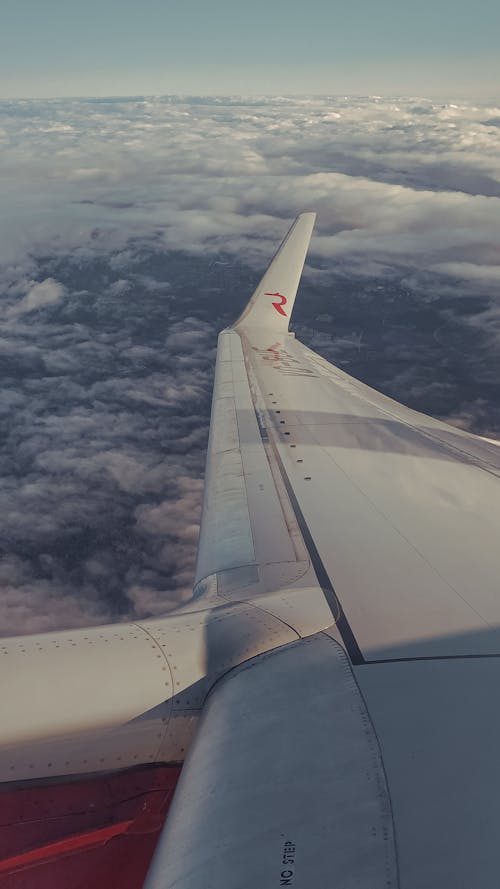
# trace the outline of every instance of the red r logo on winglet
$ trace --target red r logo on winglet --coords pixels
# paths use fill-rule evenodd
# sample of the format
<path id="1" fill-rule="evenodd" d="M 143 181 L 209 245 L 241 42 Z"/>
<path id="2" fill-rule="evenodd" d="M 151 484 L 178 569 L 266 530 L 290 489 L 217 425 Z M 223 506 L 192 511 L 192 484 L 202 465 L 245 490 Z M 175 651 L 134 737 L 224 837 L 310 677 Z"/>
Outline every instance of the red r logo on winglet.
<path id="1" fill-rule="evenodd" d="M 265 293 L 264 295 L 275 297 L 279 297 L 281 302 L 273 302 L 272 304 L 275 308 L 278 313 L 286 317 L 287 317 L 286 312 L 281 307 L 287 303 L 287 298 L 277 291 L 276 293 Z"/>

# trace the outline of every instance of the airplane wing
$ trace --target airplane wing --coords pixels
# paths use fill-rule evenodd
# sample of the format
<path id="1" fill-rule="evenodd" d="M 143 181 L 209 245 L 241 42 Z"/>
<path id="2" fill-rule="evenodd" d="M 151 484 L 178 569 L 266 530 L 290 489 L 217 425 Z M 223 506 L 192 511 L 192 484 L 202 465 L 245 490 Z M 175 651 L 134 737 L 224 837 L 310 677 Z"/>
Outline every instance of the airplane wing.
<path id="1" fill-rule="evenodd" d="M 253 887 L 436 887 L 492 887 L 499 869 L 500 718 L 494 695 L 500 680 L 500 478 L 500 447 L 413 411 L 353 379 L 299 343 L 288 327 L 315 215 L 299 215 L 239 320 L 219 337 L 203 510 L 193 601 L 163 618 L 131 625 L 7 640 L 1 645 L 9 663 L 9 703 L 0 740 L 0 772 L 10 806 L 19 798 L 19 786 L 35 800 L 53 786 L 103 789 L 103 782 L 169 770 L 171 791 L 178 784 L 145 883 L 146 889 Z M 135 813 L 108 818 L 123 842 L 140 824 Z M 18 854 L 35 855 L 39 841 Z M 66 828 L 74 844 L 82 832 Z M 28 871 L 10 866 L 14 877 Z"/>
<path id="2" fill-rule="evenodd" d="M 230 601 L 244 597 L 255 602 L 282 591 L 283 615 L 305 639 L 282 648 L 225 678 L 208 701 L 147 886 L 318 886 L 485 887 L 494 884 L 499 868 L 500 717 L 494 701 L 500 678 L 500 447 L 397 404 L 328 363 L 296 340 L 287 328 L 315 215 L 306 213 L 296 221 L 240 319 L 220 335 L 197 575 L 198 592 Z M 331 612 L 332 630 L 314 634 L 313 615 L 320 589 Z"/>

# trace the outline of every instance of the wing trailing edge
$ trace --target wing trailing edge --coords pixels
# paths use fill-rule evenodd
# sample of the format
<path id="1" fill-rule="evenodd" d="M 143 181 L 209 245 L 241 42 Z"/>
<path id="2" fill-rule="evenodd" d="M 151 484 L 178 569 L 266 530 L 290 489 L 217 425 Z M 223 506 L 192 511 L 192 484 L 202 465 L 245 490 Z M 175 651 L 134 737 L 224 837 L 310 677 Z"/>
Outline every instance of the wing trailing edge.
<path id="1" fill-rule="evenodd" d="M 297 217 L 271 262 L 268 268 L 242 314 L 234 326 L 237 330 L 249 327 L 256 327 L 283 333 L 287 331 L 316 217 L 315 212 L 304 212 Z"/>

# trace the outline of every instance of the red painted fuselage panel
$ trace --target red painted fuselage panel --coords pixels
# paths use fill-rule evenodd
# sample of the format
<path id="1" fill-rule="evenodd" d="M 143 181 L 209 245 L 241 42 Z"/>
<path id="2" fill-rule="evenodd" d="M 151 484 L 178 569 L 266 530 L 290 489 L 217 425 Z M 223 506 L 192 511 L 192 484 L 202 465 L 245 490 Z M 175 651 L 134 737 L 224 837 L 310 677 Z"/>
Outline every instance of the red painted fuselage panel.
<path id="1" fill-rule="evenodd" d="M 114 774 L 67 781 L 53 781 L 40 784 L 26 783 L 0 791 L 0 889 L 115 889 L 140 889 L 142 885 L 171 801 L 180 772 L 181 766 L 157 766 L 133 769 Z"/>

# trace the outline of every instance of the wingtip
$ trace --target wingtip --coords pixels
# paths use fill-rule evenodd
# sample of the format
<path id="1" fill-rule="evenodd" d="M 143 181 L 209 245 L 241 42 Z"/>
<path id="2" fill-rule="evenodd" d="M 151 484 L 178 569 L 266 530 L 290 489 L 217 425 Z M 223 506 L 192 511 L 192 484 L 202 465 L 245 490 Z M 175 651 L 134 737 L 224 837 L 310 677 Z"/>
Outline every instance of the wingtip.
<path id="1" fill-rule="evenodd" d="M 260 326 L 275 330 L 288 330 L 289 321 L 316 217 L 315 211 L 303 211 L 298 214 L 244 311 L 235 324 L 234 328 L 245 326 Z"/>

